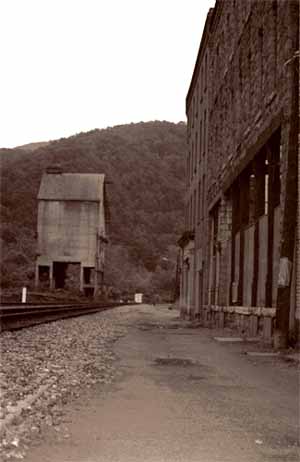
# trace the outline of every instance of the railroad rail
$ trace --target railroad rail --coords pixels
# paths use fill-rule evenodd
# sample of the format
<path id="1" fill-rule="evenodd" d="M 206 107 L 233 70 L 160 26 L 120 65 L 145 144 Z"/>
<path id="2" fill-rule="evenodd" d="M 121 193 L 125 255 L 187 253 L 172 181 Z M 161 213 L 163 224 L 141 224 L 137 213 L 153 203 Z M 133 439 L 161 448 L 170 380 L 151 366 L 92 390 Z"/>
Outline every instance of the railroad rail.
<path id="1" fill-rule="evenodd" d="M 9 330 L 13 330 L 62 319 L 89 314 L 114 308 L 120 306 L 127 305 L 124 303 L 92 303 L 70 304 L 48 304 L 26 303 L 21 304 L 17 303 L 13 304 L 0 304 L 0 332 Z"/>

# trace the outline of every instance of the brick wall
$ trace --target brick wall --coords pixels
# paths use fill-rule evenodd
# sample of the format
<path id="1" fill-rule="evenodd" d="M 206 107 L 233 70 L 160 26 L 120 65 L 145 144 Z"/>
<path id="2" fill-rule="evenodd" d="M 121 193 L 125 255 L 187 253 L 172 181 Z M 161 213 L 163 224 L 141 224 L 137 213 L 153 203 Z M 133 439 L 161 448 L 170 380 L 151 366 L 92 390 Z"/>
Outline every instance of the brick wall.
<path id="1" fill-rule="evenodd" d="M 216 281 L 217 303 L 224 305 L 230 303 L 232 219 L 232 195 L 231 186 L 258 153 L 278 127 L 282 128 L 280 145 L 281 205 L 285 203 L 292 100 L 292 86 L 293 73 L 292 66 L 286 65 L 293 56 L 299 31 L 299 0 L 216 0 L 215 9 L 209 13 L 187 98 L 189 156 L 187 160 L 188 171 L 186 201 L 188 219 L 186 224 L 188 229 L 195 229 L 195 245 L 197 255 L 200 248 L 203 261 L 203 304 L 207 304 L 209 300 L 211 263 L 212 259 L 210 222 L 212 209 L 219 203 L 218 234 L 218 281 Z M 204 117 L 204 109 L 207 117 L 206 134 L 203 129 Z M 203 82 L 204 68 L 207 73 L 207 88 Z M 200 221 L 198 215 L 201 201 L 204 200 Z M 199 186 L 205 179 L 205 189 L 199 193 Z M 205 136 L 207 146 L 203 148 Z M 282 217 L 280 217 L 280 228 L 282 228 Z M 208 59 L 206 67 L 205 55 Z M 196 306 L 198 296 L 196 291 Z"/>
<path id="2" fill-rule="evenodd" d="M 284 64 L 293 54 L 293 44 L 291 38 L 294 32 L 291 16 L 290 2 L 282 1 L 264 1 L 244 0 L 243 2 L 231 0 L 219 0 L 216 5 L 216 9 L 210 43 L 211 47 L 211 73 L 214 77 L 210 94 L 210 122 L 209 145 L 210 152 L 208 168 L 208 202 L 212 202 L 219 191 L 220 180 L 224 189 L 247 161 L 248 150 L 259 141 L 260 134 L 271 126 L 275 116 L 283 114 L 283 125 L 289 118 L 291 74 Z"/>
<path id="3" fill-rule="evenodd" d="M 294 0 L 242 0 L 217 0 L 210 34 L 210 67 L 211 81 L 209 105 L 209 152 L 207 168 L 207 205 L 211 209 L 217 201 L 224 201 L 224 195 L 237 177 L 247 166 L 277 128 L 281 126 L 281 204 L 285 204 L 287 167 L 289 143 L 293 76 L 292 67 L 285 65 L 295 52 L 295 39 L 298 33 L 298 23 L 297 8 L 298 2 Z M 220 259 L 219 290 L 219 304 L 226 304 L 229 282 L 228 264 L 230 263 L 229 248 L 231 236 L 221 207 L 219 239 L 222 244 Z"/>

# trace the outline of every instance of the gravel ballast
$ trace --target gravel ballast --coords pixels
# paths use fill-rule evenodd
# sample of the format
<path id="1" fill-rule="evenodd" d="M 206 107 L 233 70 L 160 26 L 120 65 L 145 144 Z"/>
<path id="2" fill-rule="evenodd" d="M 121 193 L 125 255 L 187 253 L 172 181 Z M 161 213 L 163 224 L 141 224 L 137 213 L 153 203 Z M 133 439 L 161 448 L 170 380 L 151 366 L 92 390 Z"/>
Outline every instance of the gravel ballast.
<path id="1" fill-rule="evenodd" d="M 35 440 L 45 427 L 49 426 L 61 434 L 61 438 L 68 438 L 67 428 L 63 420 L 63 410 L 65 405 L 84 394 L 85 390 L 97 384 L 110 384 L 117 373 L 114 363 L 115 357 L 112 351 L 112 344 L 121 336 L 126 334 L 128 321 L 136 307 L 127 306 L 100 313 L 50 323 L 12 332 L 3 332 L 0 336 L 1 351 L 0 362 L 0 460 L 17 460 L 23 458 L 30 443 Z"/>

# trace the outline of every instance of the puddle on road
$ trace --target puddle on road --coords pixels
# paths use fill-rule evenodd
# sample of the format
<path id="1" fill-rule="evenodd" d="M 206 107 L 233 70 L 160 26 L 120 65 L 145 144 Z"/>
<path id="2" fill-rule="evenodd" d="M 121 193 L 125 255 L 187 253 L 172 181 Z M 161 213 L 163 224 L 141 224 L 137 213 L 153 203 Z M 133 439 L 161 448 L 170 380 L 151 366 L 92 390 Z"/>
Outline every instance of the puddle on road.
<path id="1" fill-rule="evenodd" d="M 239 337 L 213 337 L 215 341 L 220 342 L 227 342 L 232 343 L 239 342 L 243 342 L 243 338 Z"/>
<path id="2" fill-rule="evenodd" d="M 196 379 L 194 380 L 200 379 L 199 380 L 204 378 L 203 373 L 207 379 L 208 374 L 212 374 L 212 369 L 210 366 L 199 363 L 197 360 L 189 359 L 191 358 L 173 357 L 168 356 L 166 357 L 158 357 L 154 359 L 154 366 L 163 366 L 172 367 L 187 368 L 190 375 L 191 380 Z"/>
<path id="3" fill-rule="evenodd" d="M 280 353 L 279 352 L 275 352 L 261 351 L 262 352 L 254 351 L 249 351 L 245 352 L 246 355 L 256 357 L 279 357 L 280 355 Z"/>
<path id="4" fill-rule="evenodd" d="M 175 324 L 171 325 L 167 325 L 150 323 L 141 323 L 138 325 L 138 329 L 142 331 L 160 330 L 177 329 L 181 328 L 182 326 Z"/>
<path id="5" fill-rule="evenodd" d="M 191 375 L 187 377 L 188 380 L 195 381 L 200 381 L 205 380 L 208 378 L 203 376 L 201 376 Z"/>
<path id="6" fill-rule="evenodd" d="M 274 448 L 268 447 L 266 448 L 262 447 L 260 451 L 261 453 L 264 457 L 266 462 L 298 462 L 299 460 L 299 456 L 300 456 L 298 443 L 296 443 L 291 446 L 287 447 L 280 447 Z"/>
<path id="7" fill-rule="evenodd" d="M 144 325 L 140 326 L 142 325 L 138 326 L 138 329 L 142 331 L 150 331 L 158 328 L 156 326 Z"/>
<path id="8" fill-rule="evenodd" d="M 168 358 L 156 358 L 154 362 L 155 362 L 156 365 L 161 366 L 180 366 L 182 367 L 193 366 L 196 364 L 192 360 L 183 358 L 172 358 L 166 357 Z"/>

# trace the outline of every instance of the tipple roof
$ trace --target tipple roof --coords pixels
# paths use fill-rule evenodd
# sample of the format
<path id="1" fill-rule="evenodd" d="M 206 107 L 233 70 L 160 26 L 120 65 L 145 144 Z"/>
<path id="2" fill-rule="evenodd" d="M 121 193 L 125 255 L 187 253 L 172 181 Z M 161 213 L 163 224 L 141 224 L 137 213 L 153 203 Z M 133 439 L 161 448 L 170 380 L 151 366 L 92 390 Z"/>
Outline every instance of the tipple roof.
<path id="1" fill-rule="evenodd" d="M 103 198 L 104 188 L 104 184 L 105 174 L 85 174 L 63 173 L 56 174 L 50 173 L 44 173 L 42 179 L 37 200 L 69 200 L 92 201 L 99 201 Z"/>

